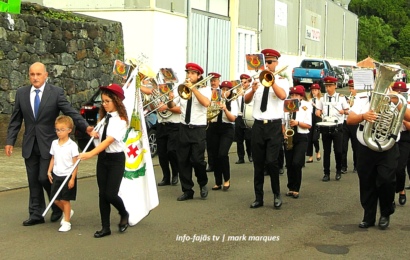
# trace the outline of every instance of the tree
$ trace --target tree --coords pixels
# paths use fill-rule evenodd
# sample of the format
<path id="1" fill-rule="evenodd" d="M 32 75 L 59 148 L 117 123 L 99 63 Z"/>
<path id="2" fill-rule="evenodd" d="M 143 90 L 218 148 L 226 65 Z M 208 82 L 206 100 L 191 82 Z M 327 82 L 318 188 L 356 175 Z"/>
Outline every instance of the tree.
<path id="1" fill-rule="evenodd" d="M 398 41 L 399 49 L 397 53 L 399 57 L 410 57 L 410 47 L 409 43 L 410 41 L 410 21 L 406 26 L 402 28 L 398 36 Z"/>
<path id="2" fill-rule="evenodd" d="M 396 43 L 397 41 L 393 36 L 392 29 L 381 18 L 373 16 L 368 17 L 360 17 L 359 20 L 358 52 L 358 59 L 360 60 L 365 58 L 369 55 L 378 60 L 383 60 L 384 58 L 383 54 L 388 51 L 388 49 L 391 45 Z"/>

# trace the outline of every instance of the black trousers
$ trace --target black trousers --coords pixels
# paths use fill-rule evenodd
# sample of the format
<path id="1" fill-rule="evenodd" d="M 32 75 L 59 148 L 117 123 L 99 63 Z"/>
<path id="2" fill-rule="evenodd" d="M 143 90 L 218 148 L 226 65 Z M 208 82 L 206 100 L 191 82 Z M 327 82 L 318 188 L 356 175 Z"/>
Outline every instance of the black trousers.
<path id="1" fill-rule="evenodd" d="M 111 204 L 116 208 L 121 216 L 126 215 L 126 210 L 124 204 L 122 200 L 118 195 L 118 193 L 123 176 L 125 167 L 125 154 L 121 152 L 122 153 L 107 153 L 103 152 L 98 155 L 97 168 L 97 181 L 99 189 L 99 203 L 102 227 L 105 228 L 110 228 L 110 222 Z"/>
<path id="2" fill-rule="evenodd" d="M 312 126 L 309 130 L 308 139 L 308 143 L 306 155 L 310 157 L 313 156 L 313 146 L 315 149 L 315 153 L 317 153 L 320 151 L 319 140 L 320 134 L 318 130 L 316 128 L 316 124 L 312 124 Z"/>
<path id="3" fill-rule="evenodd" d="M 197 177 L 197 181 L 200 187 L 205 186 L 208 182 L 208 178 L 206 172 L 206 165 L 204 153 L 205 153 L 205 145 L 206 133 L 205 126 L 197 128 L 191 128 L 187 125 L 181 124 L 179 132 L 179 148 L 177 151 L 178 163 L 179 167 L 180 179 L 182 190 L 185 193 L 194 194 L 193 188 L 194 184 L 192 178 L 192 169 L 196 170 L 195 171 L 195 176 Z"/>
<path id="4" fill-rule="evenodd" d="M 172 176 L 178 176 L 178 170 L 179 172 L 178 165 L 177 152 L 178 146 L 178 133 L 180 124 L 174 123 L 157 123 L 157 131 L 156 136 L 157 140 L 158 156 L 159 161 L 163 174 L 163 181 L 169 182 L 171 178 L 171 172 L 169 166 L 171 164 Z"/>
<path id="5" fill-rule="evenodd" d="M 259 121 L 255 120 L 252 131 L 252 151 L 254 162 L 253 161 L 254 169 L 254 188 L 256 201 L 263 201 L 264 169 L 265 163 L 266 161 L 267 172 L 271 179 L 271 186 L 273 194 L 279 194 L 280 192 L 279 174 L 278 159 L 280 148 L 282 145 L 283 140 L 281 119 L 270 123 L 264 124 Z"/>
<path id="6" fill-rule="evenodd" d="M 363 221 L 374 223 L 376 218 L 377 204 L 379 201 L 381 216 L 388 216 L 394 213 L 393 206 L 395 191 L 396 180 L 395 171 L 398 163 L 399 153 L 398 145 L 394 145 L 391 149 L 383 152 L 377 152 L 359 143 L 358 148 L 358 158 L 357 169 L 359 178 L 360 192 L 360 198 L 361 204 L 364 210 L 364 216 Z"/>
<path id="7" fill-rule="evenodd" d="M 244 123 L 243 118 L 242 116 L 238 116 L 235 121 L 235 137 L 237 144 L 237 150 L 238 158 L 244 160 L 245 155 L 244 142 L 245 141 L 246 148 L 246 152 L 248 156 L 252 156 L 252 143 L 251 139 L 252 133 L 252 128 L 247 128 Z"/>
<path id="8" fill-rule="evenodd" d="M 398 144 L 400 156 L 399 155 L 398 163 L 396 171 L 396 190 L 395 190 L 397 193 L 404 190 L 406 177 L 406 172 L 405 172 L 407 164 L 410 154 L 410 132 L 408 131 L 403 131 L 402 133 L 401 131 L 401 136 L 399 142 L 396 144 Z"/>
<path id="9" fill-rule="evenodd" d="M 25 159 L 25 163 L 29 187 L 29 211 L 30 219 L 39 220 L 43 218 L 42 215 L 46 207 L 43 188 L 45 190 L 50 200 L 51 188 L 51 184 L 48 178 L 47 174 L 50 162 L 51 159 L 45 159 L 41 157 L 40 151 L 36 139 L 34 142 L 33 149 L 29 158 Z M 53 212 L 61 211 L 57 205 L 53 204 L 52 207 Z"/>
<path id="10" fill-rule="evenodd" d="M 347 168 L 348 168 L 347 161 L 348 148 L 349 140 L 350 138 L 353 154 L 353 165 L 355 169 L 357 165 L 357 146 L 358 148 L 357 131 L 358 125 L 347 125 L 346 121 L 344 121 L 343 128 L 343 134 L 342 155 L 342 167 Z"/>
<path id="11" fill-rule="evenodd" d="M 230 180 L 230 170 L 229 157 L 228 153 L 231 146 L 233 142 L 234 134 L 234 128 L 233 124 L 227 123 L 210 123 L 208 131 L 211 127 L 215 129 L 211 138 L 212 145 L 213 149 L 212 153 L 214 157 L 213 160 L 215 163 L 214 168 L 215 184 L 219 186 L 222 185 L 222 177 L 226 181 Z"/>
<path id="12" fill-rule="evenodd" d="M 343 139 L 342 124 L 341 124 L 337 126 L 337 131 L 332 133 L 326 132 L 322 132 L 322 143 L 324 151 L 324 158 L 323 162 L 324 172 L 325 175 L 330 175 L 330 159 L 332 143 L 333 143 L 333 147 L 335 155 L 336 167 L 336 171 L 341 171 L 342 165 L 342 143 Z"/>
<path id="13" fill-rule="evenodd" d="M 302 178 L 302 168 L 305 162 L 305 154 L 307 149 L 308 143 L 308 134 L 303 134 L 295 133 L 293 137 L 293 149 L 284 151 L 286 160 L 288 182 L 287 186 L 290 192 L 291 191 L 299 192 L 300 190 Z"/>
<path id="14" fill-rule="evenodd" d="M 215 124 L 210 122 L 209 121 L 206 131 L 206 148 L 208 159 L 208 166 L 212 169 L 214 169 L 214 157 L 215 157 L 213 153 L 215 151 L 215 147 L 213 147 L 212 138 L 212 136 L 216 130 L 216 127 L 211 125 Z"/>

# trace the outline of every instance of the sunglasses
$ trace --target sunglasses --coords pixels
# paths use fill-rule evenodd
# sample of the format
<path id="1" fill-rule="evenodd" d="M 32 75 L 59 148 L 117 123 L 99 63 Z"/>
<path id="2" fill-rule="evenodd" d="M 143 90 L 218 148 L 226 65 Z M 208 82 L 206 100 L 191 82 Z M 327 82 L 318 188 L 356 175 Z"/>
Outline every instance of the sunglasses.
<path id="1" fill-rule="evenodd" d="M 266 62 L 267 64 L 271 64 L 275 62 L 277 62 L 277 60 L 267 60 Z"/>

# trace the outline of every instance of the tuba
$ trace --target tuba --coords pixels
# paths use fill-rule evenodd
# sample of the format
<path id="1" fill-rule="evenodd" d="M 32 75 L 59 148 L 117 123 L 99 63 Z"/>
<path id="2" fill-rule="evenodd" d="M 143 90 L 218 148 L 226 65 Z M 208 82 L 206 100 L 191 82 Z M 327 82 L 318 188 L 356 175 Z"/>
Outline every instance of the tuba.
<path id="1" fill-rule="evenodd" d="M 398 135 L 401 129 L 402 123 L 407 107 L 407 102 L 402 95 L 390 94 L 386 94 L 394 76 L 397 72 L 399 70 L 382 64 L 380 63 L 373 92 L 371 96 L 370 110 L 373 110 L 377 115 L 377 119 L 373 123 L 366 121 L 364 126 L 363 135 L 364 141 L 370 149 L 378 152 L 382 152 L 390 149 L 395 143 Z M 397 104 L 392 103 L 392 98 L 393 98 L 398 100 Z"/>

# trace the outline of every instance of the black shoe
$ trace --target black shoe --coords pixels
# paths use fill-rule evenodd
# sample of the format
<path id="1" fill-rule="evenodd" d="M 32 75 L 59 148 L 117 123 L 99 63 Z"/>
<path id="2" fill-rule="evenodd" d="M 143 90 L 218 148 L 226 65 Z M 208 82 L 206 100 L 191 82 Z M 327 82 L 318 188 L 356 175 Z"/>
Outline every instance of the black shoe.
<path id="1" fill-rule="evenodd" d="M 325 174 L 322 180 L 324 182 L 328 182 L 330 180 L 330 176 L 326 174 Z"/>
<path id="2" fill-rule="evenodd" d="M 128 222 L 129 214 L 128 212 L 123 216 L 121 216 L 121 219 L 119 225 L 118 223 L 119 229 L 120 232 L 124 232 L 128 227 L 129 226 Z"/>
<path id="3" fill-rule="evenodd" d="M 177 198 L 177 201 L 183 201 L 193 199 L 193 194 L 185 193 L 183 194 Z"/>
<path id="4" fill-rule="evenodd" d="M 359 224 L 359 228 L 367 228 L 375 226 L 375 223 L 373 222 L 369 222 L 363 221 Z"/>
<path id="5" fill-rule="evenodd" d="M 213 167 L 211 167 L 209 166 L 206 170 L 206 172 L 213 172 L 214 171 Z"/>
<path id="6" fill-rule="evenodd" d="M 56 212 L 53 211 L 52 216 L 51 214 L 50 221 L 53 222 L 57 222 L 62 217 L 62 213 L 64 213 L 60 210 L 59 210 Z"/>
<path id="7" fill-rule="evenodd" d="M 264 176 L 269 176 L 268 172 L 266 171 L 268 170 L 264 170 Z"/>
<path id="8" fill-rule="evenodd" d="M 335 177 L 335 181 L 336 179 L 337 181 L 341 179 L 341 172 L 337 172 Z"/>
<path id="9" fill-rule="evenodd" d="M 220 185 L 214 185 L 216 186 L 212 187 L 212 190 L 219 190 L 223 187 Z"/>
<path id="10" fill-rule="evenodd" d="M 202 186 L 200 189 L 200 193 L 202 199 L 203 197 L 203 199 L 207 197 L 208 195 L 208 190 L 206 185 Z"/>
<path id="11" fill-rule="evenodd" d="M 274 208 L 280 208 L 282 205 L 281 195 L 279 194 L 274 194 Z"/>
<path id="12" fill-rule="evenodd" d="M 248 156 L 248 158 L 249 162 L 253 162 L 253 160 L 252 156 Z"/>
<path id="13" fill-rule="evenodd" d="M 173 185 L 177 185 L 178 183 L 178 176 L 176 175 L 172 177 L 172 181 L 171 184 Z"/>
<path id="14" fill-rule="evenodd" d="M 107 228 L 108 229 L 103 228 L 102 230 L 98 231 L 95 232 L 94 237 L 97 238 L 101 238 L 105 236 L 111 235 L 111 230 Z"/>
<path id="15" fill-rule="evenodd" d="M 387 217 L 381 216 L 379 220 L 379 225 L 378 223 L 379 228 L 383 230 L 386 229 L 389 225 L 389 221 L 390 217 L 389 216 Z"/>
<path id="16" fill-rule="evenodd" d="M 313 159 L 311 160 L 306 161 L 306 163 L 313 163 Z"/>
<path id="17" fill-rule="evenodd" d="M 166 186 L 171 184 L 170 181 L 162 180 L 159 184 L 158 182 L 158 186 Z"/>
<path id="18" fill-rule="evenodd" d="M 251 204 L 250 208 L 257 208 L 262 207 L 264 203 L 260 201 L 255 201 Z"/>
<path id="19" fill-rule="evenodd" d="M 294 192 L 293 194 L 293 198 L 297 199 L 298 197 L 299 199 L 299 193 L 298 192 Z"/>
<path id="20" fill-rule="evenodd" d="M 406 194 L 399 194 L 399 204 L 401 205 L 405 205 L 406 203 Z"/>
<path id="21" fill-rule="evenodd" d="M 342 167 L 341 172 L 343 174 L 347 173 L 347 167 Z"/>
<path id="22" fill-rule="evenodd" d="M 352 172 L 354 173 L 357 173 L 357 170 L 355 166 Z"/>
<path id="23" fill-rule="evenodd" d="M 284 195 L 291 197 L 292 197 L 294 192 L 293 191 L 289 191 Z"/>
<path id="24" fill-rule="evenodd" d="M 282 167 L 280 170 L 279 168 L 279 173 L 280 175 L 284 174 L 284 169 Z"/>
<path id="25" fill-rule="evenodd" d="M 240 159 L 236 162 L 234 163 L 236 164 L 241 164 L 245 163 L 244 159 Z"/>
<path id="26" fill-rule="evenodd" d="M 23 222 L 23 226 L 31 226 L 39 224 L 41 224 L 45 223 L 45 222 L 44 218 L 42 218 L 38 220 L 30 219 L 26 220 Z"/>
<path id="27" fill-rule="evenodd" d="M 405 189 L 410 190 L 410 185 L 408 186 L 406 186 Z"/>
<path id="28" fill-rule="evenodd" d="M 321 159 L 321 157 L 317 158 L 317 161 L 320 161 Z"/>

